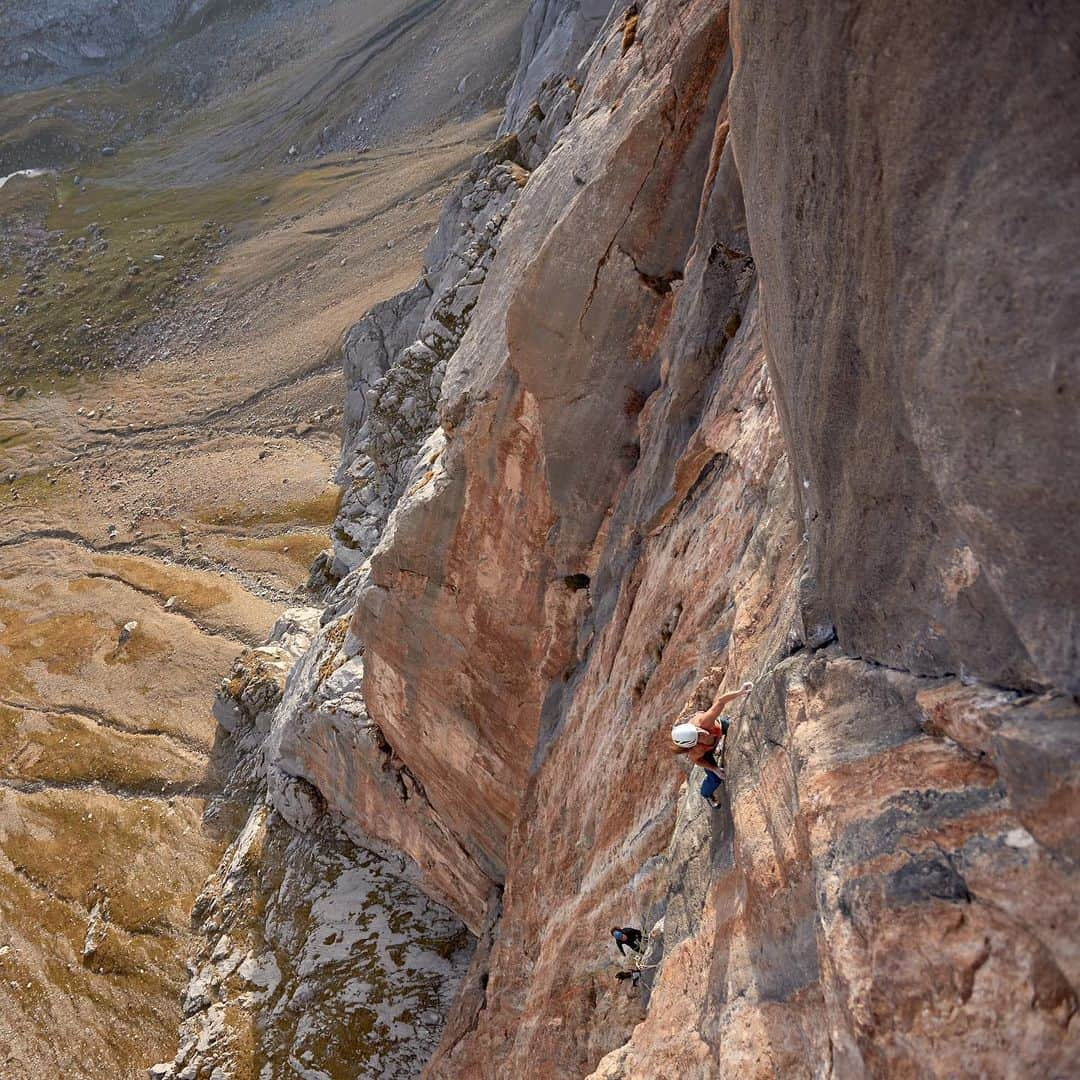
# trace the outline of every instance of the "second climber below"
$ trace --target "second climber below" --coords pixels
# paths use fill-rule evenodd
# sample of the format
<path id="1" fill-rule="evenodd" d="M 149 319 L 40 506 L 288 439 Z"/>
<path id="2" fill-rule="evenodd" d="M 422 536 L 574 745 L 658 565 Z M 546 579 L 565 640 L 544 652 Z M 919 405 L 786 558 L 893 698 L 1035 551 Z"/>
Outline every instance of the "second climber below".
<path id="1" fill-rule="evenodd" d="M 701 795 L 715 807 L 718 803 L 714 795 L 725 777 L 717 756 L 730 724 L 729 720 L 719 716 L 725 705 L 750 692 L 753 687 L 753 682 L 746 682 L 739 690 L 724 694 L 718 693 L 709 709 L 695 714 L 687 721 L 674 725 L 671 732 L 674 753 L 683 754 L 692 762 L 703 767 L 707 772 L 700 789 Z"/>

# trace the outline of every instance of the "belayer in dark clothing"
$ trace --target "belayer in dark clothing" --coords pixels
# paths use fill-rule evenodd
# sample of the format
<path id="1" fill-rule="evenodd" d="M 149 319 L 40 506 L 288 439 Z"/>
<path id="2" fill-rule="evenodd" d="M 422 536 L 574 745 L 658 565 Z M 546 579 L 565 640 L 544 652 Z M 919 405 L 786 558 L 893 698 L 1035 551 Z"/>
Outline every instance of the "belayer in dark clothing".
<path id="1" fill-rule="evenodd" d="M 713 807 L 717 805 L 714 795 L 724 778 L 717 755 L 721 749 L 723 741 L 731 722 L 719 715 L 726 704 L 750 692 L 753 687 L 752 682 L 746 682 L 739 690 L 726 694 L 718 694 L 709 710 L 695 714 L 687 722 L 676 724 L 672 729 L 673 752 L 686 755 L 694 764 L 701 765 L 706 771 L 706 776 L 701 786 L 700 793 Z"/>
<path id="2" fill-rule="evenodd" d="M 640 930 L 632 927 L 612 928 L 611 933 L 622 955 L 625 955 L 624 945 L 637 952 L 641 953 L 642 934 Z"/>

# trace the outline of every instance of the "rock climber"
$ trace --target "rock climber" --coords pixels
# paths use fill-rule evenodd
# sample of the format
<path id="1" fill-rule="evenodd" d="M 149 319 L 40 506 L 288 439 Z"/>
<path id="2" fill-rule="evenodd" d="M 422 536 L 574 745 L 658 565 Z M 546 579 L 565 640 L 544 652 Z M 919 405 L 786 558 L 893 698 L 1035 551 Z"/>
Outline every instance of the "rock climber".
<path id="1" fill-rule="evenodd" d="M 611 929 L 611 933 L 622 955 L 626 955 L 624 945 L 637 952 L 641 953 L 642 933 L 639 929 L 631 927 L 617 927 Z"/>
<path id="2" fill-rule="evenodd" d="M 714 795 L 725 777 L 717 756 L 730 724 L 729 719 L 719 716 L 725 705 L 749 693 L 753 687 L 753 682 L 746 682 L 739 690 L 724 694 L 718 694 L 708 710 L 694 714 L 688 721 L 674 725 L 671 732 L 674 753 L 683 754 L 692 762 L 703 767 L 707 772 L 700 789 L 701 795 L 715 807 L 720 804 Z"/>

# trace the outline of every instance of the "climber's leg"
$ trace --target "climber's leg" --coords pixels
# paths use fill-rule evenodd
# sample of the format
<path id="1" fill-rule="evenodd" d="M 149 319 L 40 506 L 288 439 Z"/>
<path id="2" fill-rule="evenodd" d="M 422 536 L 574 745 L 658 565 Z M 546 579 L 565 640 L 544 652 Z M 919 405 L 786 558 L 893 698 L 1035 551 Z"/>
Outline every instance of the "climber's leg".
<path id="1" fill-rule="evenodd" d="M 705 777 L 701 785 L 700 790 L 701 796 L 711 803 L 715 804 L 713 797 L 722 782 L 713 772 L 706 771 Z"/>

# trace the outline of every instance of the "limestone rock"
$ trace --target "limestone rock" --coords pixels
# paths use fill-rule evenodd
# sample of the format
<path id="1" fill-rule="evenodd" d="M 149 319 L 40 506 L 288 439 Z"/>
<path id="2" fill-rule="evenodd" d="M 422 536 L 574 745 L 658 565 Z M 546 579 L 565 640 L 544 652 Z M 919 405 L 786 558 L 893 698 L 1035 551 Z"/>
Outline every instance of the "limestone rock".
<path id="1" fill-rule="evenodd" d="M 109 923 L 109 906 L 107 897 L 102 897 L 95 902 L 88 919 L 86 931 L 82 948 L 82 959 L 84 964 L 92 963 L 95 956 L 103 944 L 108 933 Z"/>
<path id="2" fill-rule="evenodd" d="M 1077 1058 L 1080 772 L 1076 692 L 1075 497 L 1074 260 L 1062 209 L 1076 192 L 1068 157 L 1080 101 L 1066 46 L 1077 20 L 1064 10 L 927 4 L 901 26 L 883 1 L 789 9 L 753 1 L 659 0 L 620 9 L 567 0 L 534 0 L 501 135 L 450 198 L 417 286 L 369 314 L 344 339 L 348 402 L 329 601 L 291 658 L 252 654 L 235 687 L 246 768 L 260 799 L 202 903 L 210 967 L 195 973 L 179 1064 L 203 1035 L 232 1046 L 217 997 L 245 962 L 269 985 L 270 963 L 236 945 L 229 905 L 248 904 L 244 942 L 273 938 L 281 973 L 304 935 L 259 912 L 269 874 L 303 872 L 314 895 L 337 842 L 398 849 L 403 871 L 478 935 L 428 1077 L 1065 1075 Z M 702 775 L 670 755 L 669 725 L 749 678 L 755 689 L 731 711 L 718 809 L 697 794 Z M 621 981 L 607 928 L 633 922 L 650 935 L 639 987 Z M 280 1017 L 330 990 L 317 981 L 282 993 Z"/>
<path id="3" fill-rule="evenodd" d="M 1080 136 L 1075 66 L 1059 43 L 1077 32 L 1076 7 L 1061 1 L 1030 10 L 1002 1 L 986 6 L 920 3 L 908 13 L 918 33 L 899 34 L 887 5 L 861 2 L 854 42 L 846 6 L 805 4 L 791 20 L 776 4 L 745 0 L 736 7 L 737 62 L 732 83 L 732 135 L 745 189 L 753 255 L 765 282 L 770 353 L 816 584 L 808 603 L 834 623 L 844 648 L 925 674 L 968 673 L 996 682 L 1080 689 L 1080 580 L 1061 571 L 1080 562 L 1076 484 L 1062 481 L 1080 470 L 1075 422 L 1080 403 L 1077 259 L 1078 233 L 1057 227 L 1064 208 L 1080 197 L 1080 182 L 1070 150 Z"/>
<path id="4" fill-rule="evenodd" d="M 179 1049 L 174 1062 L 156 1066 L 152 1075 L 164 1078 L 247 1074 L 261 1061 L 303 1060 L 309 1070 L 335 1069 L 346 1058 L 354 1075 L 405 1077 L 416 1075 L 413 1062 L 431 1052 L 446 1009 L 468 962 L 468 937 L 451 914 L 431 904 L 404 876 L 400 860 L 357 849 L 331 829 L 297 833 L 263 807 L 255 810 L 197 903 L 196 914 L 208 931 L 208 942 L 185 993 Z"/>
<path id="5" fill-rule="evenodd" d="M 598 31 L 612 11 L 612 4 L 605 0 L 541 0 L 530 5 L 523 30 L 518 72 L 508 98 L 502 131 L 512 131 L 520 126 L 539 95 L 541 85 L 554 76 L 572 77 L 576 73 L 584 55 L 595 42 Z"/>

